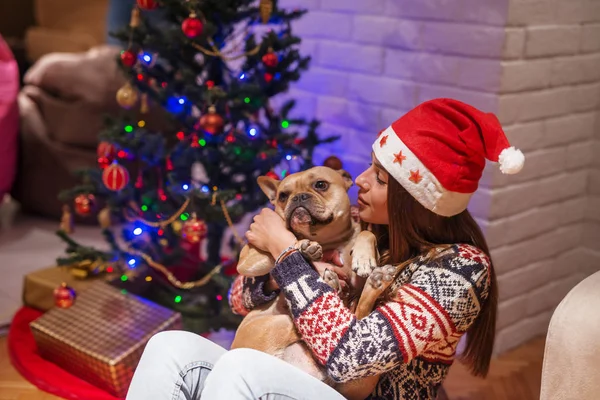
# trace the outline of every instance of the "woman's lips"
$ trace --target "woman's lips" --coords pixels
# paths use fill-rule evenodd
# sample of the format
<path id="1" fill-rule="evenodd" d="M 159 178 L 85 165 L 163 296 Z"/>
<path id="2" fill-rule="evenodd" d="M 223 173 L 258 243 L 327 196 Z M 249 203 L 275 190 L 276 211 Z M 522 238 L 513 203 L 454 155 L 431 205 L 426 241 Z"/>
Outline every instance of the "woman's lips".
<path id="1" fill-rule="evenodd" d="M 359 196 L 358 198 L 358 202 L 359 204 L 364 206 L 368 206 L 368 204 L 363 198 Z"/>

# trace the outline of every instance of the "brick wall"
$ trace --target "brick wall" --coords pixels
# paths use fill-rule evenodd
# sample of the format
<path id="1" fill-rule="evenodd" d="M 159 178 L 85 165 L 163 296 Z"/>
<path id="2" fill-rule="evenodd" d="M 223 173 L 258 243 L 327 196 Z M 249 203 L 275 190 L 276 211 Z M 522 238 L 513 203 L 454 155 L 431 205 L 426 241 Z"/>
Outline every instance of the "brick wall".
<path id="1" fill-rule="evenodd" d="M 322 157 L 336 152 L 341 155 L 349 171 L 355 175 L 364 169 L 369 161 L 369 147 L 378 131 L 420 102 L 435 97 L 453 97 L 499 115 L 511 142 L 526 153 L 526 167 L 520 175 L 502 176 L 495 165 L 489 165 L 469 208 L 484 230 L 490 245 L 500 283 L 500 304 L 497 351 L 502 352 L 544 332 L 554 307 L 577 282 L 600 267 L 600 157 L 595 157 L 600 147 L 600 1 L 568 0 L 444 0 L 280 0 L 281 6 L 302 6 L 311 10 L 295 27 L 304 42 L 304 51 L 314 56 L 311 68 L 290 93 L 299 100 L 298 114 L 315 115 L 323 121 L 322 132 L 342 134 L 342 140 L 317 154 Z"/>
<path id="2" fill-rule="evenodd" d="M 554 308 L 572 287 L 592 272 L 600 268 L 599 182 L 593 183 L 593 176 L 598 177 L 598 158 L 593 150 L 598 150 L 600 95 L 600 1 L 571 0 L 567 2 L 510 0 L 503 57 L 499 97 L 499 116 L 511 142 L 526 153 L 526 168 L 518 176 L 504 176 L 491 167 L 487 172 L 484 189 L 477 194 L 487 208 L 481 218 L 487 217 L 485 224 L 500 283 L 500 305 L 497 350 L 502 352 L 537 335 L 545 333 Z M 591 171 L 595 161 L 596 171 Z"/>

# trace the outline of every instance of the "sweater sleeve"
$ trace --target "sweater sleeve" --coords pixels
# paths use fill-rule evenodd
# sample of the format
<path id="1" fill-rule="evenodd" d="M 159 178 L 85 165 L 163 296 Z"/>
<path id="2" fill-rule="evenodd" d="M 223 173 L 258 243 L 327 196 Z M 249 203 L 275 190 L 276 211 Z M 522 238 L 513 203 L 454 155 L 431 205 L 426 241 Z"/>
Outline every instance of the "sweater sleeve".
<path id="1" fill-rule="evenodd" d="M 267 294 L 265 290 L 265 286 L 269 278 L 269 275 L 253 278 L 245 277 L 239 274 L 234 281 L 230 289 L 228 298 L 230 307 L 234 314 L 245 316 L 256 307 L 263 305 L 275 299 L 278 295 L 280 291 L 275 291 L 271 293 Z"/>
<path id="2" fill-rule="evenodd" d="M 425 353 L 430 349 L 455 348 L 458 336 L 467 329 L 479 313 L 480 305 L 487 295 L 489 262 L 483 255 L 477 260 L 466 258 L 456 252 L 418 267 L 409 282 L 399 288 L 395 299 L 380 306 L 368 316 L 359 320 L 347 309 L 334 291 L 323 281 L 300 254 L 291 254 L 271 272 L 285 295 L 293 315 L 296 327 L 315 356 L 326 368 L 331 378 L 338 383 L 384 373 Z M 431 358 L 438 356 L 432 350 Z M 442 346 L 446 341 L 450 346 Z"/>

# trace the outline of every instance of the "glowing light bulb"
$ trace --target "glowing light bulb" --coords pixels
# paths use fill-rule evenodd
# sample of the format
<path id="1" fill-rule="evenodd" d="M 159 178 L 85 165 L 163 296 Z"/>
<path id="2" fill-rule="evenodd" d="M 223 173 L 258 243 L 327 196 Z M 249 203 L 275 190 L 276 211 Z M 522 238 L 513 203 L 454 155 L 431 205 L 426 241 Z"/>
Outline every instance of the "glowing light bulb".
<path id="1" fill-rule="evenodd" d="M 138 227 L 139 228 L 135 228 L 133 232 L 135 236 L 141 235 L 142 231 L 142 229 Z"/>

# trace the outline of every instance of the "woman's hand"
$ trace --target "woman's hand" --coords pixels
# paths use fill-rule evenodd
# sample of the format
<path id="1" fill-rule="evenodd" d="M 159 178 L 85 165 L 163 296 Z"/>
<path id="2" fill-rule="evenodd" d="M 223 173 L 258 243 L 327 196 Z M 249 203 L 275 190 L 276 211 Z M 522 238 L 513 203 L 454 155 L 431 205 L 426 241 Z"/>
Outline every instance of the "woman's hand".
<path id="1" fill-rule="evenodd" d="M 254 221 L 250 226 L 250 230 L 246 232 L 246 237 L 249 243 L 261 250 L 269 252 L 276 260 L 282 252 L 296 242 L 296 237 L 286 228 L 285 221 L 276 213 L 272 209 L 264 208 L 259 214 L 254 217 Z"/>

